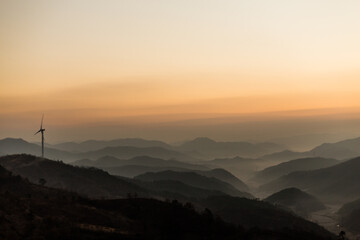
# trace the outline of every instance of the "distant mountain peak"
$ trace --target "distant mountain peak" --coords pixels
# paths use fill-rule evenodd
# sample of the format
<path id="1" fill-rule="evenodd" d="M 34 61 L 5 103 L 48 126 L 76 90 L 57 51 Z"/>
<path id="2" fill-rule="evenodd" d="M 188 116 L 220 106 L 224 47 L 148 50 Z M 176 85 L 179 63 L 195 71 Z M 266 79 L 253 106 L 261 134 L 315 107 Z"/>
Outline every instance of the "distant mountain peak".
<path id="1" fill-rule="evenodd" d="M 28 142 L 21 138 L 12 138 L 8 137 L 10 138 L 5 138 L 1 140 L 0 141 L 11 143 L 28 143 Z"/>
<path id="2" fill-rule="evenodd" d="M 216 141 L 211 139 L 207 137 L 200 137 L 196 138 L 189 142 L 198 143 L 216 143 Z"/>
<path id="3" fill-rule="evenodd" d="M 115 157 L 110 155 L 107 155 L 103 156 L 97 159 L 101 161 L 104 160 L 108 160 L 109 159 L 113 160 L 114 158 L 114 160 L 119 159 Z"/>
<path id="4" fill-rule="evenodd" d="M 145 160 L 164 160 L 162 159 L 153 157 L 145 155 L 141 155 L 143 156 L 136 156 L 128 160 L 131 160 L 129 161 L 134 160 L 139 160 L 139 159 L 143 160 L 147 159 Z"/>

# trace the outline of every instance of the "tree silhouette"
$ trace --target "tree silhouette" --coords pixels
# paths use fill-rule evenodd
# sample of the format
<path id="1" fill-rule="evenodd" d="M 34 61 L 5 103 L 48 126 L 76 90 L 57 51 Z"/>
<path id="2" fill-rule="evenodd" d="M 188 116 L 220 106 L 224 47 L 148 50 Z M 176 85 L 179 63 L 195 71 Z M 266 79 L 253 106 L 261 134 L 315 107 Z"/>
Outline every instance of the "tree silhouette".
<path id="1" fill-rule="evenodd" d="M 42 186 L 44 186 L 46 184 L 46 180 L 44 178 L 40 178 L 39 180 L 39 184 Z"/>
<path id="2" fill-rule="evenodd" d="M 338 236 L 338 239 L 341 240 L 345 240 L 346 239 L 345 236 L 346 235 L 345 231 L 341 231 Z"/>

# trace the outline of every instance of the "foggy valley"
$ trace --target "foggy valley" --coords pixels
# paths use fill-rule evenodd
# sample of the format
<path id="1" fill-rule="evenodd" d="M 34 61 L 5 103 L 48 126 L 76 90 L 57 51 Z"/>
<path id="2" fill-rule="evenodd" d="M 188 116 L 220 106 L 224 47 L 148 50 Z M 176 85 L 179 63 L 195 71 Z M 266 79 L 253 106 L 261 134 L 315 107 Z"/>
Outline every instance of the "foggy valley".
<path id="1" fill-rule="evenodd" d="M 285 146 L 268 142 L 254 144 L 246 142 L 218 142 L 209 138 L 201 137 L 176 145 L 160 141 L 130 138 L 116 139 L 107 141 L 95 140 L 49 144 L 44 148 L 45 158 L 37 157 L 41 151 L 41 144 L 28 142 L 22 139 L 7 138 L 0 140 L 1 164 L 7 180 L 2 183 L 2 197 L 9 198 L 9 186 L 14 185 L 14 197 L 19 196 L 26 201 L 34 201 L 35 205 L 49 204 L 41 200 L 45 195 L 61 207 L 68 201 L 79 201 L 87 206 L 95 204 L 97 211 L 120 211 L 120 215 L 133 214 L 129 204 L 139 204 L 134 201 L 144 201 L 144 205 L 163 204 L 166 209 L 176 201 L 180 210 L 183 205 L 186 209 L 180 211 L 195 211 L 191 214 L 202 214 L 207 211 L 233 227 L 240 225 L 242 230 L 232 230 L 239 234 L 248 234 L 252 240 L 264 233 L 263 239 L 284 239 L 288 236 L 297 239 L 291 232 L 302 231 L 308 239 L 332 239 L 340 229 L 346 229 L 349 235 L 359 235 L 360 185 L 359 177 L 360 165 L 360 138 L 348 139 L 339 142 L 322 144 L 306 152 L 294 152 L 287 150 Z M 125 225 L 118 226 L 110 225 L 99 218 L 97 223 L 93 222 L 92 218 L 82 219 L 75 208 L 76 230 L 79 237 L 83 237 L 82 231 L 93 231 L 100 235 L 119 236 L 131 238 L 151 237 L 154 232 L 131 230 Z M 40 218 L 47 218 L 29 204 L 28 211 Z M 55 212 L 53 216 L 57 221 L 70 216 Z M 139 219 L 130 217 L 127 221 L 135 221 L 139 224 L 148 224 Z M 110 207 L 117 198 L 121 207 Z M 12 219 L 16 213 L 7 213 L 6 219 Z M 262 231 L 254 233 L 254 226 Z M 101 228 L 112 229 L 111 234 Z M 26 218 L 29 225 L 34 220 Z M 193 229 L 195 235 L 200 233 Z M 211 236 L 218 234 L 211 232 Z M 19 231 L 25 234 L 24 229 Z M 265 234 L 268 230 L 271 234 Z"/>

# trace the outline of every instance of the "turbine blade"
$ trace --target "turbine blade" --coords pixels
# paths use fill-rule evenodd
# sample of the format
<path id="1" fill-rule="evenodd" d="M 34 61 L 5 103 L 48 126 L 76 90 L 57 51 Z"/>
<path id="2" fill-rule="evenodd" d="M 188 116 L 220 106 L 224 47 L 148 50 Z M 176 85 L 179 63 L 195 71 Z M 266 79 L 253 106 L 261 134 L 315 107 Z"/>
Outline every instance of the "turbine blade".
<path id="1" fill-rule="evenodd" d="M 41 130 L 41 129 L 37 131 L 34 135 L 38 134 Z"/>
<path id="2" fill-rule="evenodd" d="M 42 117 L 40 129 L 42 129 L 42 127 L 44 115 L 43 113 Z"/>

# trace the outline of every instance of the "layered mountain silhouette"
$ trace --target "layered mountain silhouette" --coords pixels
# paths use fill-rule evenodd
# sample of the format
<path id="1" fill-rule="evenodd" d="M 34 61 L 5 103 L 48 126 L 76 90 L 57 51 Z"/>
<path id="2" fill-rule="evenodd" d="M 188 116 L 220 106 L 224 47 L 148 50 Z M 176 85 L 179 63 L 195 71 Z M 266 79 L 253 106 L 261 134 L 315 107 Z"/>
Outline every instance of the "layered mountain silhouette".
<path id="1" fill-rule="evenodd" d="M 327 158 L 346 159 L 354 158 L 355 157 L 360 156 L 360 138 L 353 138 L 355 139 L 350 139 L 341 141 L 334 143 L 325 143 L 311 150 L 311 151 L 314 155 L 323 157 Z"/>
<path id="2" fill-rule="evenodd" d="M 65 164 L 59 161 L 54 161 L 37 157 L 30 155 L 20 154 L 22 155 L 12 155 L 0 157 L 0 164 L 9 170 L 26 178 L 35 183 L 39 183 L 40 179 L 44 180 L 46 186 L 63 189 L 76 192 L 83 195 L 96 198 L 108 198 L 125 197 L 129 195 L 146 196 L 152 196 L 162 198 L 178 198 L 184 200 L 188 198 L 200 198 L 216 195 L 233 194 L 237 196 L 243 196 L 252 197 L 250 194 L 241 192 L 227 182 L 223 182 L 215 178 L 209 178 L 199 174 L 187 172 L 183 177 L 195 175 L 195 177 L 181 181 L 170 177 L 162 179 L 149 184 L 142 181 L 135 181 L 110 175 L 106 172 L 96 168 L 91 168 L 77 167 Z M 246 185 L 227 172 L 218 169 L 214 171 L 200 171 L 201 174 L 215 175 L 228 181 L 238 185 L 235 185 L 244 189 L 248 189 Z M 189 183 L 192 180 L 197 181 Z"/>
<path id="3" fill-rule="evenodd" d="M 227 170 L 243 179 L 247 179 L 253 176 L 254 173 L 258 171 L 258 170 L 273 164 L 273 162 L 266 160 L 261 159 L 245 158 L 239 157 L 236 157 L 232 158 L 225 158 L 215 159 L 210 161 L 206 161 L 205 163 L 207 167 L 214 168 L 222 168 Z"/>
<path id="4" fill-rule="evenodd" d="M 186 184 L 180 181 L 172 180 L 167 180 L 145 181 L 136 179 L 134 180 L 129 180 L 132 182 L 139 186 L 140 186 L 151 191 L 153 197 L 161 199 L 176 199 L 183 202 L 190 201 L 194 201 L 212 196 L 227 195 L 222 191 L 196 187 L 192 185 Z"/>
<path id="5" fill-rule="evenodd" d="M 30 143 L 19 138 L 6 138 L 1 140 L 0 141 L 0 151 L 2 155 L 17 154 L 21 154 L 23 153 L 35 155 L 40 155 L 41 153 L 41 146 L 40 146 L 36 144 Z M 65 159 L 69 161 L 74 160 L 77 158 L 71 153 L 70 153 L 56 149 L 46 147 L 45 149 L 45 153 L 48 158 L 57 159 Z"/>
<path id="6" fill-rule="evenodd" d="M 294 212 L 300 216 L 307 217 L 310 213 L 321 210 L 326 209 L 325 205 L 321 202 L 315 197 L 299 189 L 295 188 L 287 188 L 275 193 L 268 197 L 263 200 L 269 202 L 275 205 L 283 207 L 283 208 L 288 209 Z"/>
<path id="7" fill-rule="evenodd" d="M 85 166 L 99 167 L 99 168 L 127 166 L 130 165 L 153 167 L 160 167 L 164 168 L 166 167 L 181 168 L 188 169 L 203 170 L 208 168 L 203 166 L 175 160 L 165 160 L 160 158 L 156 158 L 147 156 L 137 156 L 130 159 L 124 160 L 115 157 L 109 156 L 105 156 L 93 161 L 88 159 L 84 159 L 76 161 L 71 163 L 72 165 Z"/>
<path id="8" fill-rule="evenodd" d="M 69 142 L 60 144 L 53 145 L 47 144 L 45 150 L 45 156 L 52 159 L 60 159 L 67 162 L 88 158 L 94 160 L 106 156 L 111 156 L 123 159 L 127 159 L 139 156 L 148 156 L 156 158 L 169 159 L 176 159 L 182 161 L 197 161 L 203 159 L 207 160 L 217 158 L 234 158 L 238 156 L 245 158 L 258 158 L 281 162 L 301 158 L 314 157 L 333 158 L 342 160 L 352 158 L 360 155 L 360 138 L 346 140 L 335 143 L 326 143 L 306 152 L 294 152 L 289 150 L 285 150 L 284 146 L 272 143 L 260 143 L 254 144 L 246 142 L 218 142 L 208 138 L 198 138 L 176 147 L 160 141 L 138 139 L 119 139 L 108 141 L 103 141 L 91 140 L 80 143 Z M 41 153 L 41 147 L 37 144 L 29 143 L 21 139 L 5 138 L 0 141 L 0 152 L 2 155 L 24 153 L 35 155 Z"/>
<path id="9" fill-rule="evenodd" d="M 191 141 L 186 142 L 179 146 L 178 149 L 193 156 L 197 158 L 213 159 L 214 158 L 226 158 L 239 156 L 246 157 L 258 157 L 266 154 L 280 151 L 285 149 L 285 147 L 277 144 L 271 143 L 260 143 L 254 144 L 247 142 L 218 142 L 206 137 L 198 138 Z"/>
<path id="10" fill-rule="evenodd" d="M 292 160 L 302 158 L 317 157 L 312 154 L 313 153 L 307 152 L 296 152 L 289 150 L 285 150 L 283 151 L 274 153 L 262 156 L 261 158 L 263 159 L 275 161 L 280 162 Z"/>
<path id="11" fill-rule="evenodd" d="M 312 223 L 299 221 L 290 228 L 273 230 L 259 228 L 247 230 L 243 227 L 227 223 L 217 217 L 208 209 L 196 211 L 191 203 L 182 204 L 177 201 L 165 202 L 153 199 L 134 198 L 107 200 L 91 200 L 66 191 L 35 185 L 9 172 L 0 166 L 0 220 L 0 239 L 52 239 L 56 240 L 65 239 L 123 239 L 127 240 L 148 239 L 199 239 L 205 236 L 210 239 L 250 239 L 284 240 L 291 239 L 297 240 L 304 239 L 316 240 L 334 239 L 334 236 Z M 288 216 L 288 222 L 294 222 L 294 216 Z"/>
<path id="12" fill-rule="evenodd" d="M 145 181 L 151 181 L 149 182 L 167 180 L 178 181 L 191 186 L 204 189 L 223 192 L 223 193 L 234 196 L 238 196 L 252 198 L 254 197 L 250 194 L 245 192 L 240 191 L 228 183 L 220 180 L 213 177 L 207 177 L 194 172 L 183 172 L 167 171 L 163 171 L 165 172 L 147 173 L 135 177 L 135 179 Z"/>
<path id="13" fill-rule="evenodd" d="M 301 158 L 313 157 L 332 158 L 343 160 L 352 158 L 360 156 L 360 138 L 356 138 L 352 139 L 348 139 L 334 143 L 325 143 L 318 146 L 309 151 L 301 152 L 296 152 L 287 150 L 269 154 L 262 156 L 261 158 L 270 160 L 285 161 Z"/>
<path id="14" fill-rule="evenodd" d="M 239 190 L 244 192 L 248 192 L 250 190 L 248 186 L 242 181 L 238 178 L 236 177 L 228 171 L 225 170 L 220 168 L 216 168 L 218 169 L 214 169 L 206 171 L 196 171 L 196 173 L 197 173 L 204 176 L 218 179 L 224 182 L 228 183 L 233 186 Z"/>
<path id="15" fill-rule="evenodd" d="M 122 159 L 127 159 L 139 156 L 148 156 L 156 158 L 169 159 L 174 159 L 188 161 L 197 160 L 185 154 L 172 150 L 160 147 L 144 147 L 122 146 L 118 146 L 116 147 L 107 147 L 92 151 L 74 153 L 46 147 L 45 150 L 45 156 L 52 159 L 60 159 L 66 162 L 70 162 L 81 159 L 89 159 L 94 160 L 106 156 L 111 156 L 116 157 Z M 4 154 L 17 154 L 24 153 L 28 154 L 37 155 L 41 153 L 41 148 L 39 145 L 27 142 L 21 139 L 8 138 L 0 140 L 0 151 Z"/>
<path id="16" fill-rule="evenodd" d="M 210 170 L 198 170 L 201 169 L 208 169 L 203 166 L 186 163 L 170 160 L 166 160 L 158 159 L 142 156 L 143 157 L 138 157 L 128 160 L 122 160 L 120 165 L 124 166 L 110 167 L 103 167 L 101 164 L 97 165 L 86 165 L 89 166 L 94 166 L 103 169 L 113 175 L 122 176 L 131 178 L 149 172 L 161 172 L 165 171 L 188 172 L 194 172 L 207 177 L 213 177 L 222 181 L 226 182 L 230 184 L 239 190 L 247 192 L 249 191 L 249 187 L 245 183 L 235 176 L 228 171 L 219 168 Z M 114 159 L 112 158 L 106 158 L 109 159 Z"/>
<path id="17" fill-rule="evenodd" d="M 293 228 L 302 229 L 299 231 L 313 231 L 319 233 L 324 236 L 331 238 L 327 233 L 327 232 L 324 228 L 320 227 L 314 223 L 307 221 L 287 211 L 281 209 L 267 202 L 260 201 L 228 196 L 213 196 L 202 200 L 202 205 L 212 210 L 216 214 L 220 216 L 225 220 L 232 223 L 239 224 L 247 228 L 256 227 L 262 229 L 295 229 Z M 290 236 L 289 239 L 293 239 Z"/>
<path id="18" fill-rule="evenodd" d="M 289 161 L 273 166 L 266 168 L 262 171 L 258 172 L 252 180 L 259 183 L 265 183 L 273 180 L 282 176 L 290 173 L 296 171 L 312 170 L 329 167 L 339 163 L 339 161 L 334 159 L 322 158 L 317 157 L 315 158 L 305 158 L 297 159 Z"/>
<path id="19" fill-rule="evenodd" d="M 178 160 L 166 160 L 144 156 L 140 156 L 126 160 L 122 160 L 114 157 L 109 156 L 105 156 L 94 161 L 88 159 L 84 159 L 76 161 L 71 163 L 72 165 L 81 166 L 88 166 L 100 168 L 108 172 L 113 175 L 128 177 L 132 178 L 132 177 L 148 172 L 156 172 L 169 170 L 180 171 L 199 170 L 203 170 L 208 169 L 207 167 L 200 165 L 177 161 Z"/>
<path id="20" fill-rule="evenodd" d="M 343 202 L 350 201 L 360 197 L 360 157 L 358 157 L 330 167 L 309 171 L 303 171 L 293 172 L 261 186 L 260 190 L 272 193 L 285 188 L 294 187 L 304 190 L 309 193 L 314 195 L 323 201 L 332 202 L 330 201 Z"/>
<path id="21" fill-rule="evenodd" d="M 154 172 L 169 171 L 167 170 L 174 171 L 179 171 L 177 172 L 184 171 L 189 171 L 190 169 L 174 167 L 156 167 L 137 165 L 124 165 L 126 166 L 112 167 L 98 167 L 108 172 L 113 175 L 125 177 L 129 178 L 133 178 L 136 176 L 149 172 Z"/>
<path id="22" fill-rule="evenodd" d="M 323 144 L 307 152 L 293 152 L 272 144 L 251 144 L 244 142 L 217 142 L 207 138 L 200 138 L 187 142 L 180 146 L 174 146 L 158 141 L 138 139 L 120 139 L 109 141 L 89 141 L 81 143 L 65 143 L 46 147 L 45 156 L 51 160 L 20 153 L 41 154 L 41 147 L 37 144 L 30 143 L 21 139 L 7 138 L 0 141 L 0 164 L 7 169 L 0 168 L 0 174 L 10 178 L 27 184 L 28 192 L 18 184 L 13 188 L 25 193 L 17 203 L 18 194 L 8 195 L 9 189 L 0 194 L 0 206 L 12 205 L 19 212 L 34 213 L 23 200 L 36 199 L 30 189 L 48 189 L 46 193 L 39 195 L 41 204 L 46 204 L 44 199 L 49 199 L 51 204 L 69 201 L 79 205 L 79 213 L 88 207 L 92 208 L 92 214 L 100 219 L 102 214 L 108 214 L 105 222 L 83 223 L 78 219 L 76 225 L 67 225 L 62 221 L 72 217 L 56 217 L 56 224 L 48 224 L 53 218 L 40 212 L 27 224 L 27 215 L 17 215 L 13 219 L 6 207 L 0 208 L 1 216 L 6 216 L 6 222 L 0 217 L 0 226 L 4 223 L 6 227 L 1 227 L 0 239 L 8 236 L 7 227 L 17 222 L 21 225 L 28 226 L 26 231 L 17 226 L 16 231 L 11 231 L 11 239 L 20 239 L 41 230 L 29 231 L 31 224 L 58 231 L 73 231 L 82 232 L 95 231 L 99 236 L 111 232 L 116 235 L 121 232 L 121 238 L 135 239 L 139 236 L 123 234 L 135 232 L 126 227 L 134 223 L 143 224 L 143 216 L 138 212 L 137 218 L 133 218 L 135 208 L 130 210 L 125 207 L 121 213 L 122 225 L 108 224 L 112 221 L 120 221 L 120 217 L 112 219 L 112 215 L 119 214 L 114 206 L 107 210 L 112 201 L 105 200 L 100 209 L 96 204 L 103 201 L 85 198 L 102 199 L 122 198 L 122 200 L 112 200 L 118 204 L 131 205 L 128 197 L 145 204 L 161 206 L 168 211 L 168 207 L 179 206 L 185 209 L 190 209 L 200 216 L 219 216 L 227 221 L 229 226 L 240 225 L 246 229 L 254 227 L 261 229 L 262 234 L 269 231 L 283 237 L 283 229 L 309 234 L 305 239 L 311 239 L 311 232 L 325 236 L 324 232 L 303 219 L 292 215 L 288 210 L 305 217 L 314 211 L 320 210 L 324 206 L 321 202 L 335 204 L 343 204 L 360 198 L 360 157 L 351 158 L 360 155 L 360 138 Z M 356 201 L 344 206 L 339 212 L 342 225 L 351 232 L 358 233 L 360 218 L 359 203 Z M 265 200 L 273 204 L 254 200 L 247 185 L 239 179 L 248 179 L 257 170 L 255 180 L 261 184 L 258 191 L 262 196 L 273 194 Z M 60 212 L 72 212 L 66 208 L 60 208 L 59 212 L 48 206 L 32 204 L 38 208 L 49 208 L 51 213 L 55 216 Z M 139 200 L 138 196 L 166 200 L 167 202 L 145 199 Z M 86 214 L 75 213 L 74 219 L 85 218 Z M 200 213 L 196 212 L 193 207 L 183 205 L 190 201 Z M 11 171 L 20 177 L 13 178 L 7 170 Z M 70 162 L 75 166 L 65 164 L 58 159 Z M 63 225 L 65 229 L 56 229 L 57 224 Z M 37 221 L 43 217 L 48 220 L 44 222 Z M 252 152 L 257 147 L 259 155 Z M 177 199 L 177 203 L 172 204 L 172 199 Z M 90 202 L 95 204 L 81 206 Z M 136 231 L 143 233 L 139 227 Z M 85 239 L 91 239 L 89 234 Z M 206 208 L 210 209 L 202 212 Z"/>
<path id="23" fill-rule="evenodd" d="M 130 146 L 118 146 L 116 147 L 109 147 L 103 148 L 99 150 L 91 151 L 86 152 L 77 154 L 78 159 L 86 158 L 91 159 L 97 159 L 106 156 L 112 156 L 121 159 L 128 159 L 133 158 L 139 156 L 147 156 L 155 158 L 166 159 L 175 159 L 183 161 L 193 161 L 197 160 L 185 154 L 172 150 L 167 149 L 160 147 L 146 147 L 142 148 Z"/>
<path id="24" fill-rule="evenodd" d="M 127 146 L 140 147 L 138 148 L 155 147 L 161 147 L 167 149 L 172 149 L 173 147 L 163 142 L 155 140 L 147 140 L 139 138 L 124 138 L 126 139 L 103 140 L 89 140 L 82 142 L 78 143 L 74 142 L 66 142 L 52 145 L 48 145 L 57 149 L 72 152 L 84 152 L 98 150 L 108 147 Z"/>
<path id="25" fill-rule="evenodd" d="M 39 183 L 39 179 L 44 179 L 48 187 L 58 188 L 76 192 L 83 195 L 91 197 L 100 198 L 104 197 L 108 198 L 125 197 L 129 194 L 135 194 L 145 196 L 149 195 L 148 191 L 132 183 L 108 174 L 108 173 L 99 169 L 91 168 L 84 168 L 71 166 L 58 161 L 54 161 L 30 155 L 22 154 L 20 155 L 12 155 L 0 157 L 0 165 L 4 167 L 8 170 L 23 177 L 28 179 L 34 183 Z"/>
<path id="26" fill-rule="evenodd" d="M 242 181 L 233 175 L 229 172 L 223 169 L 211 169 L 213 170 L 201 171 L 197 171 L 195 170 L 191 171 L 202 176 L 204 176 L 210 178 L 214 178 L 229 184 L 234 187 L 238 190 L 244 192 L 249 192 L 249 187 Z M 186 169 L 182 169 L 179 171 L 175 170 L 171 170 L 169 171 L 178 172 L 183 172 L 186 174 L 190 170 Z M 173 181 L 177 182 L 177 180 L 171 180 L 169 181 Z M 213 192 L 212 194 L 208 194 L 210 195 L 214 195 Z M 215 194 L 218 195 L 223 195 L 221 194 Z M 208 189 L 208 187 L 205 188 Z"/>

